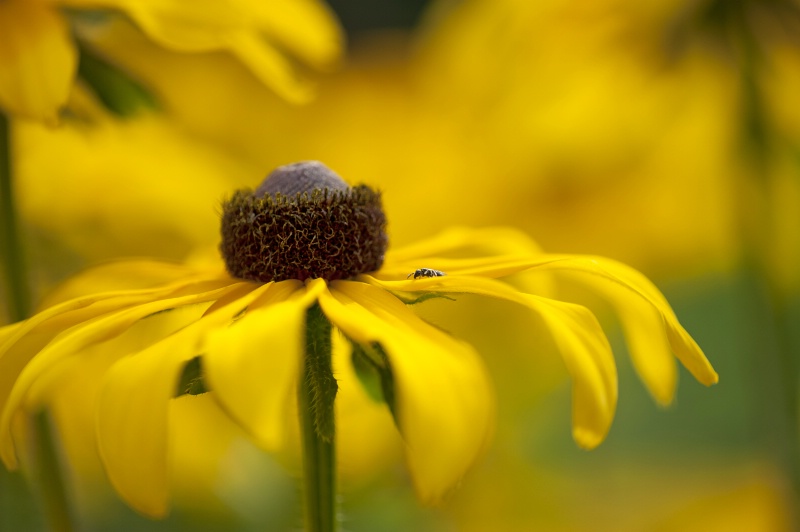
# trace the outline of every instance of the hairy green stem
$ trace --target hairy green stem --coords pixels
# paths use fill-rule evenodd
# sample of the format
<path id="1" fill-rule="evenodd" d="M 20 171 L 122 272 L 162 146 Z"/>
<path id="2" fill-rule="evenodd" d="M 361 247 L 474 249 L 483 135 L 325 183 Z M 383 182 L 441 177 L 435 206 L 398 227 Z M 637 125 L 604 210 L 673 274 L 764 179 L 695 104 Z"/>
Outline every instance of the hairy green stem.
<path id="1" fill-rule="evenodd" d="M 9 122 L 6 116 L 0 111 L 0 255 L 5 276 L 5 289 L 9 316 L 12 322 L 24 319 L 29 315 L 30 305 L 29 287 L 19 232 L 16 208 L 14 202 L 13 193 Z"/>
<path id="2" fill-rule="evenodd" d="M 305 357 L 299 389 L 299 412 L 302 437 L 303 466 L 306 527 L 307 532 L 333 532 L 336 528 L 336 475 L 334 404 L 337 386 L 332 370 L 331 324 L 316 304 L 307 310 Z"/>

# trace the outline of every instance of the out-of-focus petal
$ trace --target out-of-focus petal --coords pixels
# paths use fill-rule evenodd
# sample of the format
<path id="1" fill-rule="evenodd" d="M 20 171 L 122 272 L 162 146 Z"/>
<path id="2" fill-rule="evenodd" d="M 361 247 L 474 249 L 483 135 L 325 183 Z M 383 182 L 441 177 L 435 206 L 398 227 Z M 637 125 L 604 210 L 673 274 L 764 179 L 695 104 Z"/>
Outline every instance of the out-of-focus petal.
<path id="1" fill-rule="evenodd" d="M 196 276 L 190 276 L 175 283 L 152 289 L 130 290 L 103 292 L 76 298 L 49 307 L 25 321 L 4 328 L 0 348 L 0 412 L 4 411 L 9 396 L 17 378 L 27 363 L 52 340 L 62 332 L 76 325 L 96 319 L 101 316 L 120 311 L 136 305 L 144 304 L 178 293 L 193 289 L 197 292 L 203 292 L 209 288 L 207 284 L 202 282 L 198 285 Z"/>
<path id="2" fill-rule="evenodd" d="M 68 251 L 93 262 L 123 256 L 153 256 L 181 260 L 200 246 L 216 246 L 220 219 L 212 203 L 224 197 L 237 183 L 241 184 L 261 172 L 261 167 L 200 140 L 191 138 L 165 115 L 145 114 L 133 119 L 123 121 L 106 119 L 93 122 L 90 128 L 65 127 L 54 129 L 34 124 L 16 124 L 13 132 L 18 155 L 16 172 L 20 214 L 26 221 L 55 240 Z"/>
<path id="3" fill-rule="evenodd" d="M 612 352 L 607 340 L 595 316 L 586 307 L 522 293 L 497 280 L 472 277 L 460 277 L 449 276 L 432 279 L 422 290 L 433 292 L 456 293 L 470 293 L 504 299 L 527 307 L 537 312 L 545 321 L 562 356 L 573 381 L 573 437 L 582 448 L 593 448 L 603 441 L 613 420 L 617 401 L 617 374 Z M 376 282 L 390 291 L 400 284 L 407 290 L 409 285 L 403 282 Z"/>
<path id="4" fill-rule="evenodd" d="M 66 23 L 61 13 L 48 2 L 25 0 L 5 0 L 0 3 L 0 108 L 12 116 L 55 122 L 59 108 L 66 103 L 77 65 L 77 54 Z"/>
<path id="5" fill-rule="evenodd" d="M 407 459 L 420 497 L 426 501 L 436 501 L 460 479 L 485 445 L 493 423 L 494 409 L 493 393 L 483 363 L 471 347 L 448 336 L 420 319 L 395 297 L 383 290 L 361 283 L 346 281 L 333 281 L 330 292 L 322 292 L 319 301 L 327 317 L 350 338 L 365 345 L 378 342 L 387 354 L 394 379 L 396 416 L 401 433 L 407 446 Z"/>
<path id="6" fill-rule="evenodd" d="M 540 252 L 539 246 L 525 234 L 515 229 L 506 227 L 493 227 L 476 229 L 460 227 L 453 227 L 445 230 L 436 235 L 399 248 L 388 250 L 386 261 L 388 265 L 392 265 L 450 253 L 468 250 L 473 251 L 482 251 L 476 255 L 511 255 L 516 254 L 529 256 Z"/>
<path id="7" fill-rule="evenodd" d="M 305 292 L 301 281 L 291 280 L 272 284 L 263 297 L 271 299 L 268 304 L 257 302 L 243 316 L 227 327 L 219 329 L 210 334 L 204 359 L 207 383 L 216 399 L 225 411 L 265 448 L 275 451 L 284 442 L 287 417 L 292 410 L 288 403 L 296 400 L 298 376 L 301 369 L 304 337 L 303 326 L 306 309 L 310 303 L 307 298 L 290 296 Z"/>
<path id="8" fill-rule="evenodd" d="M 640 298 L 628 298 L 620 297 L 619 291 L 610 290 L 605 294 L 614 307 L 621 323 L 630 355 L 634 368 L 654 399 L 663 406 L 669 405 L 673 400 L 678 380 L 678 372 L 661 316 L 655 309 Z"/>
<path id="9" fill-rule="evenodd" d="M 273 48 L 266 46 L 262 37 L 252 34 L 240 34 L 231 40 L 229 47 L 231 52 L 241 61 L 248 66 L 260 81 L 271 88 L 283 98 L 293 103 L 306 103 L 313 97 L 313 84 L 308 80 L 297 76 L 292 67 L 290 60 Z"/>
<path id="10" fill-rule="evenodd" d="M 83 348 L 112 338 L 122 333 L 134 323 L 151 314 L 172 308 L 215 300 L 238 288 L 240 283 L 230 279 L 224 279 L 209 283 L 217 286 L 198 285 L 205 290 L 176 295 L 169 297 L 157 292 L 142 296 L 123 297 L 100 301 L 98 307 L 108 306 L 105 313 L 96 313 L 92 306 L 77 311 L 84 318 L 75 323 L 81 324 L 68 330 L 62 325 L 43 336 L 24 333 L 39 324 L 45 328 L 52 324 L 45 321 L 47 316 L 55 314 L 57 318 L 69 318 L 69 313 L 60 317 L 57 312 L 63 305 L 58 305 L 28 320 L 0 349 L 0 369 L 4 370 L 0 379 L 0 403 L 3 407 L 0 423 L 0 456 L 9 468 L 15 468 L 17 464 L 16 454 L 9 429 L 12 418 L 22 403 L 29 389 L 37 379 L 77 353 Z M 31 343 L 36 345 L 39 349 L 31 349 Z M 64 303 L 67 307 L 73 302 Z"/>
<path id="11" fill-rule="evenodd" d="M 634 299 L 641 298 L 648 302 L 661 316 L 670 346 L 675 355 L 698 381 L 708 386 L 718 382 L 718 376 L 701 349 L 695 341 L 681 325 L 667 300 L 654 284 L 638 271 L 622 263 L 602 257 L 573 257 L 557 265 L 553 264 L 551 268 L 565 268 L 567 272 L 591 288 L 599 290 L 608 295 L 618 308 L 624 305 L 633 308 L 637 307 Z"/>
<path id="12" fill-rule="evenodd" d="M 161 287 L 179 281 L 187 281 L 196 277 L 198 272 L 179 263 L 174 263 L 144 259 L 127 259 L 107 263 L 88 268 L 69 278 L 47 294 L 43 302 L 39 306 L 40 311 L 56 304 L 73 299 L 111 291 L 132 290 L 138 290 Z"/>
<path id="13" fill-rule="evenodd" d="M 267 288 L 250 284 L 251 290 L 246 296 L 238 298 L 177 332 L 139 352 L 126 357 L 115 364 L 106 374 L 98 400 L 97 430 L 100 453 L 112 484 L 129 505 L 150 516 L 159 517 L 166 515 L 169 500 L 168 455 L 168 431 L 169 401 L 176 395 L 177 384 L 185 362 L 204 352 L 204 339 L 208 329 L 223 326 Z"/>
<path id="14" fill-rule="evenodd" d="M 154 41 L 167 48 L 184 52 L 201 52 L 215 50 L 225 50 L 234 54 L 264 83 L 290 101 L 303 102 L 311 96 L 311 84 L 299 76 L 291 59 L 283 53 L 287 49 L 316 68 L 327 68 L 336 62 L 341 50 L 342 38 L 332 13 L 320 3 L 310 0 L 271 2 L 259 2 L 251 0 L 236 0 L 225 2 L 210 0 L 198 0 L 189 5 L 179 0 L 152 0 L 145 2 L 134 0 L 104 0 L 105 7 L 117 9 L 125 13 Z M 69 5 L 86 7 L 91 3 L 84 0 L 66 0 Z"/>
<path id="15" fill-rule="evenodd" d="M 320 70 L 326 70 L 337 64 L 341 54 L 344 37 L 333 13 L 326 3 L 315 0 L 275 0 L 268 2 L 257 0 L 243 0 L 243 6 L 258 22 L 258 27 L 270 38 L 310 65 Z"/>

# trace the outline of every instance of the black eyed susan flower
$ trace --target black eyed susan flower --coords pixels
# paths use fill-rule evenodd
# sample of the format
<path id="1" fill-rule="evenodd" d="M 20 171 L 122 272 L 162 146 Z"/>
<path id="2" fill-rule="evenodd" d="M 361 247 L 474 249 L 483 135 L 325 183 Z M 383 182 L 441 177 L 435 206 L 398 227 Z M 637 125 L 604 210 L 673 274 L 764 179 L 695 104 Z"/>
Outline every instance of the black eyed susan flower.
<path id="1" fill-rule="evenodd" d="M 617 403 L 617 375 L 610 346 L 595 316 L 585 306 L 552 298 L 550 286 L 562 280 L 579 284 L 607 299 L 619 312 L 636 369 L 657 401 L 666 404 L 673 398 L 676 376 L 673 353 L 703 385 L 715 384 L 718 377 L 698 346 L 681 326 L 662 294 L 640 272 L 605 258 L 543 254 L 523 236 L 509 229 L 453 229 L 400 250 L 387 250 L 386 222 L 379 194 L 364 186 L 351 187 L 320 163 L 307 162 L 276 169 L 255 191 L 239 191 L 223 205 L 221 250 L 224 263 L 176 264 L 142 261 L 113 264 L 84 273 L 72 283 L 105 285 L 109 278 L 125 277 L 128 289 L 100 291 L 51 305 L 26 321 L 0 328 L 0 455 L 8 468 L 17 468 L 23 444 L 25 415 L 40 404 L 54 375 L 67 366 L 80 365 L 83 351 L 163 317 L 183 314 L 179 326 L 142 328 L 141 348 L 118 353 L 109 360 L 96 404 L 98 444 L 109 478 L 126 502 L 153 517 L 165 514 L 169 501 L 167 463 L 169 402 L 178 395 L 207 393 L 264 448 L 277 450 L 286 444 L 291 412 L 301 390 L 300 410 L 312 411 L 308 421 L 319 441 L 333 441 L 332 406 L 336 391 L 335 373 L 330 371 L 330 335 L 339 334 L 352 343 L 352 360 L 373 370 L 405 444 L 408 465 L 420 498 L 434 502 L 453 486 L 476 459 L 490 435 L 494 412 L 491 384 L 481 359 L 473 348 L 417 317 L 409 304 L 440 295 L 475 294 L 513 301 L 539 314 L 549 328 L 573 381 L 573 436 L 580 447 L 593 448 L 605 438 Z M 524 290 L 499 279 L 524 272 Z M 464 250 L 483 248 L 483 253 L 465 258 Z"/>

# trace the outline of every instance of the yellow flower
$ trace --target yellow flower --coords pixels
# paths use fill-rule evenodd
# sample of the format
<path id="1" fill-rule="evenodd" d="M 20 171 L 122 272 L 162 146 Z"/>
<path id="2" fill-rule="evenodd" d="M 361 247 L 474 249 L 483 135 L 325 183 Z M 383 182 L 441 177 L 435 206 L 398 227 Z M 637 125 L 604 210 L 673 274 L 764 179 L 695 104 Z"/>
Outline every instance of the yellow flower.
<path id="1" fill-rule="evenodd" d="M 432 297 L 476 294 L 510 301 L 535 311 L 549 328 L 573 381 L 573 436 L 580 447 L 593 448 L 603 440 L 611 424 L 617 403 L 617 375 L 611 348 L 595 316 L 587 307 L 553 298 L 551 281 L 567 280 L 607 299 L 619 312 L 636 369 L 657 401 L 666 404 L 673 398 L 676 374 L 672 352 L 702 384 L 714 384 L 718 377 L 698 346 L 681 326 L 662 294 L 640 272 L 605 258 L 541 253 L 522 235 L 506 229 L 453 229 L 402 249 L 386 252 L 385 220 L 378 195 L 365 186 L 350 187 L 319 163 L 301 163 L 276 169 L 254 193 L 238 192 L 223 206 L 221 250 L 225 261 L 179 264 L 137 261 L 107 265 L 78 279 L 80 285 L 98 279 L 101 290 L 109 278 L 130 277 L 132 289 L 103 291 L 49 306 L 26 321 L 0 329 L 0 455 L 8 468 L 18 467 L 25 413 L 40 406 L 53 378 L 70 365 L 80 365 L 83 350 L 140 327 L 144 348 L 118 353 L 103 375 L 97 403 L 97 441 L 110 480 L 127 503 L 150 515 L 164 515 L 168 505 L 168 404 L 177 394 L 198 392 L 198 384 L 265 449 L 278 450 L 286 445 L 304 356 L 304 327 L 309 309 L 318 307 L 337 331 L 353 343 L 353 359 L 370 364 L 380 377 L 383 394 L 404 441 L 408 465 L 420 499 L 435 502 L 458 481 L 486 445 L 493 424 L 494 401 L 487 371 L 474 349 L 418 317 L 410 306 Z M 183 327 L 165 329 L 145 325 L 168 311 L 186 313 Z M 522 273 L 519 289 L 498 279 Z M 484 250 L 475 257 L 467 253 L 472 249 Z"/>
<path id="2" fill-rule="evenodd" d="M 18 199 L 19 210 L 29 224 L 65 248 L 69 253 L 94 261 L 123 256 L 155 256 L 171 259 L 183 259 L 193 248 L 213 244 L 218 221 L 213 204 L 209 205 L 208 198 L 222 198 L 227 191 L 238 186 L 261 168 L 233 156 L 216 146 L 188 136 L 172 121 L 160 113 L 145 113 L 128 120 L 113 120 L 105 112 L 92 115 L 91 126 L 49 128 L 37 123 L 18 121 L 14 128 Z M 45 266 L 50 268 L 64 266 L 52 258 Z M 109 176 L 114 176 L 114 185 L 109 187 Z M 35 156 L 47 152 L 47 157 Z"/>
<path id="3" fill-rule="evenodd" d="M 151 40 L 166 48 L 181 52 L 205 52 L 219 50 L 230 53 L 249 68 L 260 81 L 291 101 L 305 101 L 311 92 L 307 81 L 300 79 L 285 51 L 316 68 L 327 68 L 338 60 L 342 38 L 329 10 L 316 0 L 300 0 L 277 2 L 203 0 L 189 3 L 166 0 L 142 2 L 134 0 L 6 0 L 0 3 L 0 108 L 11 114 L 39 120 L 55 121 L 59 108 L 66 103 L 75 77 L 79 53 L 75 37 L 82 39 L 79 25 L 72 23 L 76 13 L 100 9 L 124 15 L 134 22 Z"/>

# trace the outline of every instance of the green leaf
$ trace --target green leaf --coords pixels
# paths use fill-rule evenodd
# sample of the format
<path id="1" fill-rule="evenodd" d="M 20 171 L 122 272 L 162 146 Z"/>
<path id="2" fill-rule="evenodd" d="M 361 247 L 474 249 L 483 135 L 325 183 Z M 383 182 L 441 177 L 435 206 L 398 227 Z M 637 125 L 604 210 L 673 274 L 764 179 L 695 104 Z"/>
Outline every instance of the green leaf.
<path id="1" fill-rule="evenodd" d="M 363 345 L 350 340 L 353 347 L 352 356 L 353 363 L 357 376 L 369 397 L 378 402 L 386 403 L 397 423 L 395 407 L 395 391 L 393 374 L 389 360 L 382 346 L 378 342 L 374 342 L 369 345 Z"/>
<path id="2" fill-rule="evenodd" d="M 106 108 L 113 113 L 124 118 L 132 117 L 144 110 L 158 109 L 157 101 L 151 92 L 116 66 L 112 64 L 85 46 L 80 46 L 80 59 L 78 69 L 78 76 L 88 84 Z"/>
<path id="3" fill-rule="evenodd" d="M 187 362 L 184 366 L 176 391 L 176 397 L 183 395 L 199 395 L 210 391 L 205 385 L 203 377 L 202 360 L 201 356 L 196 356 Z"/>

